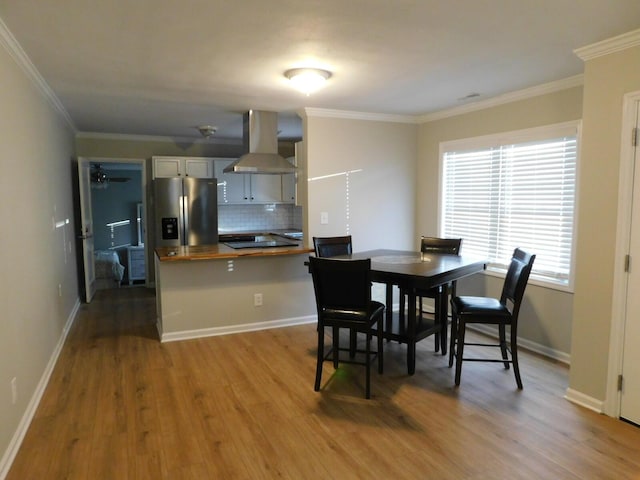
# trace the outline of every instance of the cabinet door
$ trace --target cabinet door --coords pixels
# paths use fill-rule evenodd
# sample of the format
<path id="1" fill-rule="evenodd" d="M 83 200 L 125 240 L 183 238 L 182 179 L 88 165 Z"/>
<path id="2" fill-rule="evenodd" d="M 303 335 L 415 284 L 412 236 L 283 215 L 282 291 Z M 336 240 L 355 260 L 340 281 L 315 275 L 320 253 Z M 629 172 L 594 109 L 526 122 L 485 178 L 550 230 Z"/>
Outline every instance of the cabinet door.
<path id="1" fill-rule="evenodd" d="M 214 167 L 212 159 L 200 158 L 185 158 L 184 161 L 184 172 L 186 176 L 198 178 L 214 178 Z"/>
<path id="2" fill-rule="evenodd" d="M 248 176 L 243 174 L 223 173 L 225 167 L 232 163 L 235 159 L 215 159 L 215 175 L 218 185 L 218 204 L 237 204 L 248 203 L 249 199 L 249 187 L 246 188 L 247 193 L 245 196 L 245 177 Z"/>
<path id="3" fill-rule="evenodd" d="M 153 178 L 168 177 L 177 177 L 183 175 L 183 171 L 181 159 L 177 157 L 165 157 L 161 158 L 153 158 Z"/>
<path id="4" fill-rule="evenodd" d="M 297 191 L 296 187 L 297 183 L 297 175 L 295 172 L 290 174 L 282 174 L 282 201 L 285 203 L 290 203 L 297 204 Z M 297 166 L 296 156 L 292 156 L 287 158 L 287 159 L 292 165 Z M 297 152 L 297 146 L 296 149 Z"/>
<path id="5" fill-rule="evenodd" d="M 296 203 L 296 174 L 292 173 L 290 174 L 282 174 L 282 188 L 283 192 L 282 197 L 282 201 L 285 203 Z"/>
<path id="6" fill-rule="evenodd" d="M 254 203 L 281 203 L 283 198 L 282 195 L 282 175 L 256 174 L 248 175 L 250 182 L 250 190 L 251 194 L 250 201 Z"/>

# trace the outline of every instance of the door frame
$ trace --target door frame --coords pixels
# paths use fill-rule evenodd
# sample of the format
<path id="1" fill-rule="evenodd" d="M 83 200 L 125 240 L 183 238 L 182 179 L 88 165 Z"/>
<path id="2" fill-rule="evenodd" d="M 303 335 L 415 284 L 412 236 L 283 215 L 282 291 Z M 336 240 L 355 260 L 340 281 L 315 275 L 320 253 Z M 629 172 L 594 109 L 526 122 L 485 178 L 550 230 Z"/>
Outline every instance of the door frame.
<path id="1" fill-rule="evenodd" d="M 634 188 L 634 160 L 636 147 L 632 146 L 631 135 L 632 129 L 636 127 L 638 122 L 637 113 L 640 106 L 640 91 L 626 93 L 623 98 L 623 114 L 621 130 L 621 140 L 617 221 L 612 308 L 612 317 L 610 335 L 606 398 L 604 404 L 604 413 L 609 416 L 619 418 L 621 411 L 621 393 L 618 389 L 618 376 L 622 373 L 624 336 L 626 320 L 626 306 L 628 279 L 625 269 L 625 258 L 630 248 L 631 222 Z M 636 198 L 638 205 L 640 205 L 640 198 Z M 638 268 L 640 268 L 640 259 L 638 259 Z M 636 187 L 640 192 L 640 184 Z"/>
<path id="2" fill-rule="evenodd" d="M 92 300 L 96 290 L 95 266 L 94 251 L 92 207 L 90 176 L 91 163 L 81 158 L 78 158 L 77 170 L 78 172 L 78 184 L 80 211 L 80 230 L 77 235 L 81 245 L 83 272 L 81 279 L 84 289 L 84 301 L 89 304 Z"/>
<path id="3" fill-rule="evenodd" d="M 92 157 L 85 156 L 81 157 L 78 157 L 78 164 L 85 163 L 111 163 L 134 164 L 140 165 L 141 171 L 142 208 L 145 213 L 145 220 L 147 220 L 147 176 L 146 159 L 142 158 L 130 158 Z M 145 260 L 145 286 L 149 286 L 149 268 L 147 260 L 147 250 L 149 245 L 148 230 L 147 225 L 149 221 L 145 221 L 144 236 Z M 86 280 L 80 279 L 84 282 Z"/>

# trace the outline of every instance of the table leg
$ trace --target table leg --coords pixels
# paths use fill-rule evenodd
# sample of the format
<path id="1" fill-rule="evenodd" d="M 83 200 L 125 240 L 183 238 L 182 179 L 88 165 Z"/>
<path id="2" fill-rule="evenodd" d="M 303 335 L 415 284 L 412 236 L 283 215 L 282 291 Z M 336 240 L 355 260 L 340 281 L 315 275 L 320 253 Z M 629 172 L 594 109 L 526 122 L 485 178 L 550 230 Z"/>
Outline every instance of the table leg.
<path id="1" fill-rule="evenodd" d="M 416 297 L 415 290 L 412 288 L 408 290 L 408 305 L 414 308 L 408 308 L 407 317 L 407 368 L 409 376 L 415 374 L 416 349 Z"/>
<path id="2" fill-rule="evenodd" d="M 439 295 L 435 302 L 440 304 L 436 306 L 436 310 L 441 327 L 440 336 L 440 343 L 442 355 L 446 355 L 447 351 L 447 342 L 448 320 L 448 297 L 449 291 L 448 284 L 446 284 L 441 286 Z"/>
<path id="3" fill-rule="evenodd" d="M 386 287 L 386 315 L 385 336 L 388 342 L 390 339 L 389 335 L 392 330 L 392 326 L 393 310 L 392 312 L 393 304 L 393 284 L 387 282 Z"/>

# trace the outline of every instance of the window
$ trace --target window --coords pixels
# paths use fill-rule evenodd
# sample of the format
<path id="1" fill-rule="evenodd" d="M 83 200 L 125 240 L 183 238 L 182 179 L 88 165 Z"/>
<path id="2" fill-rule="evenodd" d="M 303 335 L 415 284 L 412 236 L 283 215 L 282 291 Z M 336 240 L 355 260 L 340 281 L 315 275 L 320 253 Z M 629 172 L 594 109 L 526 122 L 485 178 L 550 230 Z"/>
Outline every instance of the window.
<path id="1" fill-rule="evenodd" d="M 578 122 L 555 126 L 446 143 L 441 144 L 442 177 L 441 236 L 453 238 L 463 238 L 463 252 L 487 257 L 489 261 L 488 269 L 505 271 L 514 249 L 520 247 L 537 255 L 531 278 L 570 288 L 572 269 L 577 156 Z"/>

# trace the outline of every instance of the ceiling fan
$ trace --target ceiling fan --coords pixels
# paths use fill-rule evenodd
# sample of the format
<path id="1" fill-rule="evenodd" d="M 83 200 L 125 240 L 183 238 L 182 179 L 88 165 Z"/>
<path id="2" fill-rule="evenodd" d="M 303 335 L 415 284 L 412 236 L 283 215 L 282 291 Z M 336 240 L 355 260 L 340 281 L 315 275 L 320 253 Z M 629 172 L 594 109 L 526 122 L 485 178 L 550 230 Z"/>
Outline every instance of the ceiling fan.
<path id="1" fill-rule="evenodd" d="M 91 183 L 105 186 L 109 183 L 120 183 L 127 182 L 132 179 L 128 177 L 112 177 L 107 174 L 100 164 L 92 164 L 91 177 Z"/>

